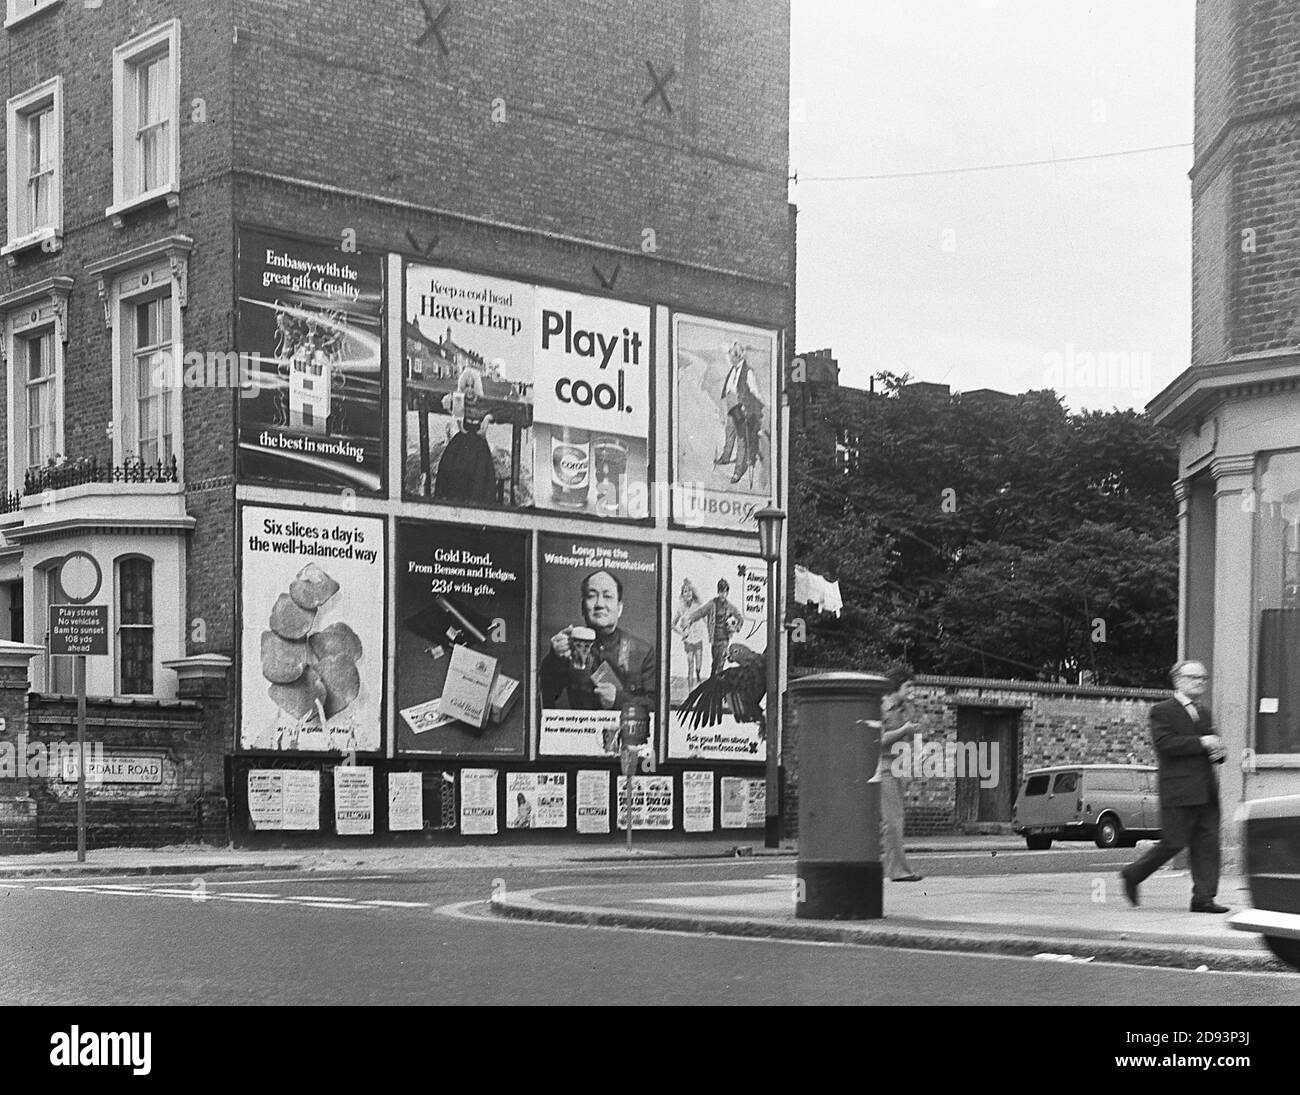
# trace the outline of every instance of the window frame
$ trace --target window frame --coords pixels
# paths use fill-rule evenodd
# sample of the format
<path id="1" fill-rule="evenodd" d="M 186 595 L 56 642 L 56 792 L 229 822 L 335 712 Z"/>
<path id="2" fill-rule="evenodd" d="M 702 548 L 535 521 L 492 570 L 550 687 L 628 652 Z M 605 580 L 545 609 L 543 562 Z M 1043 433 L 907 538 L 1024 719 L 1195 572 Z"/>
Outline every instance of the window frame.
<path id="1" fill-rule="evenodd" d="M 19 25 L 62 3 L 62 0 L 34 0 L 34 6 L 26 11 L 19 12 L 18 5 L 20 0 L 6 0 L 6 16 L 3 26 L 7 30 Z"/>
<path id="2" fill-rule="evenodd" d="M 1266 496 L 1264 479 L 1270 460 L 1280 457 L 1300 458 L 1300 448 L 1292 446 L 1256 451 L 1251 482 L 1252 503 L 1250 548 L 1251 594 L 1252 609 L 1250 629 L 1249 714 L 1248 745 L 1254 750 L 1253 765 L 1263 768 L 1300 768 L 1300 748 L 1287 751 L 1264 751 L 1261 740 L 1261 717 L 1272 712 L 1261 711 L 1261 702 L 1264 697 L 1261 676 L 1264 600 L 1262 585 L 1265 561 L 1262 557 Z M 1300 611 L 1300 606 L 1294 605 L 1295 592 L 1290 593 L 1291 609 L 1287 610 L 1287 554 L 1296 554 L 1289 542 L 1300 536 L 1300 523 L 1288 522 L 1290 526 L 1280 559 L 1275 557 L 1271 562 L 1282 564 L 1274 574 L 1279 588 L 1279 611 Z"/>
<path id="3" fill-rule="evenodd" d="M 7 208 L 6 241 L 0 252 L 10 265 L 14 265 L 19 252 L 38 247 L 51 252 L 61 249 L 63 236 L 64 132 L 63 85 L 62 76 L 55 76 L 6 100 L 6 180 Z M 29 129 L 31 119 L 48 111 L 52 113 L 51 136 L 54 145 L 52 160 L 50 194 L 50 215 L 47 223 L 33 227 L 23 218 L 28 206 L 28 187 L 31 176 Z"/>
<path id="4" fill-rule="evenodd" d="M 114 587 L 113 615 L 114 623 L 113 650 L 114 696 L 152 696 L 156 694 L 157 680 L 156 672 L 158 627 L 154 593 L 157 562 L 153 557 L 139 552 L 130 552 L 115 557 L 113 561 Z M 149 692 L 126 692 L 123 686 L 123 659 L 124 647 L 121 634 L 127 629 L 134 631 L 147 631 L 150 639 L 149 680 Z M 124 623 L 122 569 L 123 563 L 142 562 L 148 564 L 150 614 L 148 624 Z"/>
<path id="5" fill-rule="evenodd" d="M 66 314 L 73 278 L 55 277 L 0 298 L 0 362 L 5 372 L 5 393 L 8 406 L 6 447 L 7 489 L 12 492 L 22 490 L 27 468 L 27 356 L 21 340 L 50 330 L 53 334 L 52 346 L 54 375 L 53 398 L 54 435 L 53 454 L 66 456 L 65 435 Z"/>
<path id="6" fill-rule="evenodd" d="M 180 45 L 180 22 L 173 18 L 113 49 L 113 203 L 104 211 L 116 228 L 124 227 L 123 214 L 163 198 L 172 209 L 179 205 Z M 137 184 L 142 165 L 138 143 L 141 130 L 139 100 L 141 68 L 163 55 L 169 58 L 169 86 L 162 95 L 162 101 L 170 107 L 170 115 L 166 120 L 168 134 L 163 182 L 147 190 Z"/>

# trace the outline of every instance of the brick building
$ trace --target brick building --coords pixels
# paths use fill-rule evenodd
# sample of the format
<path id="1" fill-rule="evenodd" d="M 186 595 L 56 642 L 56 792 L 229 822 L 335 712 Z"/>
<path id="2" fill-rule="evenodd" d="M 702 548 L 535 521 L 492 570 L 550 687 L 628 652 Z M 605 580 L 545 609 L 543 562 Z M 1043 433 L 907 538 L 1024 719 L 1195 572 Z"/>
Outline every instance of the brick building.
<path id="1" fill-rule="evenodd" d="M 1181 529 L 1180 652 L 1204 661 L 1212 672 L 1212 707 L 1230 753 L 1220 778 L 1225 803 L 1300 791 L 1300 678 L 1294 668 L 1300 643 L 1300 364 L 1295 299 L 1300 246 L 1291 173 L 1300 157 L 1300 103 L 1294 95 L 1294 56 L 1300 45 L 1300 10 L 1284 1 L 1241 6 L 1228 0 L 1201 0 L 1197 7 L 1195 157 L 1191 173 L 1193 212 L 1192 351 L 1190 367 L 1152 401 L 1149 411 L 1180 436 L 1180 465 L 1176 485 Z"/>
<path id="2" fill-rule="evenodd" d="M 631 685 L 621 645 L 612 696 L 648 701 L 657 728 L 645 817 L 682 831 L 686 768 L 710 774 L 692 783 L 694 828 L 716 828 L 721 779 L 758 779 L 755 727 L 722 726 L 702 745 L 672 714 L 698 679 L 671 624 L 682 579 L 728 573 L 752 620 L 763 603 L 753 512 L 784 497 L 783 365 L 793 318 L 793 214 L 787 202 L 789 5 L 756 0 L 687 0 L 651 8 L 598 0 L 427 6 L 413 1 L 130 0 L 93 7 L 68 0 L 6 0 L 7 93 L 0 333 L 8 411 L 0 422 L 0 635 L 17 663 L 30 658 L 27 722 L 56 737 L 68 730 L 71 660 L 46 654 L 46 620 L 64 555 L 84 549 L 100 564 L 111 654 L 87 660 L 91 710 L 111 753 L 157 760 L 153 782 L 92 787 L 92 844 L 130 833 L 148 841 L 196 835 L 212 840 L 217 816 L 240 838 L 390 832 L 389 801 L 410 830 L 458 829 L 468 794 L 486 831 L 520 823 L 514 799 L 540 815 L 538 776 L 564 775 L 544 825 L 575 829 L 578 800 L 613 829 L 612 755 L 592 745 L 613 714 L 598 682 L 592 716 L 547 714 L 539 675 L 558 625 L 574 625 L 582 571 L 607 570 L 636 612 L 626 631 L 655 649 L 652 684 Z M 8 779 L 0 769 L 1 816 L 28 818 L 25 842 L 66 843 L 66 779 Z M 489 674 L 481 716 L 454 727 L 437 707 L 476 641 Z M 411 371 L 407 345 L 456 347 L 445 368 Z M 334 769 L 349 763 L 348 810 L 334 814 Z M 458 573 L 409 589 L 398 574 L 439 575 L 455 551 Z M 478 541 L 495 543 L 487 562 L 466 563 Z M 268 603 L 244 604 L 263 581 Z"/>

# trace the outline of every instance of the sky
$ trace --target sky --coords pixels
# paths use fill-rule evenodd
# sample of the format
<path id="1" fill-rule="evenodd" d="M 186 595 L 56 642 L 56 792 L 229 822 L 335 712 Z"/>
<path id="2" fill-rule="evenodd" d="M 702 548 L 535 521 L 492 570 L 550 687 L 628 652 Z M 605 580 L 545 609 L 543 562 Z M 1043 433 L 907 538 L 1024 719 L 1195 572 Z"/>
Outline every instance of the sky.
<path id="1" fill-rule="evenodd" d="M 798 207 L 797 351 L 831 347 L 839 361 L 841 383 L 862 388 L 881 369 L 948 384 L 957 392 L 990 387 L 1011 393 L 1053 387 L 1072 410 L 1141 407 L 1189 366 L 1190 345 L 1190 193 L 1195 3 L 1185 0 L 792 0 L 790 198 Z M 927 172 L 1044 160 L 1046 165 L 918 177 L 848 181 L 842 177 Z M 1171 145 L 1184 147 L 1064 163 L 1064 159 Z"/>

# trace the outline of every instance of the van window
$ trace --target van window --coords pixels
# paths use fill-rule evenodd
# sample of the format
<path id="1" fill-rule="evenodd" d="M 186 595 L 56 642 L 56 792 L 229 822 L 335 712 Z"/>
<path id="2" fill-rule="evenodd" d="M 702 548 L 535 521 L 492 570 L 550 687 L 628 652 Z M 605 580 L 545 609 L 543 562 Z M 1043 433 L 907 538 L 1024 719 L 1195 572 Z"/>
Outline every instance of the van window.
<path id="1" fill-rule="evenodd" d="M 1129 771 L 1095 771 L 1087 773 L 1086 781 L 1090 792 L 1110 791 L 1116 791 L 1133 792 L 1138 786 L 1136 780 L 1139 774 Z"/>
<path id="2" fill-rule="evenodd" d="M 1079 772 L 1067 772 L 1058 774 L 1055 778 L 1053 789 L 1053 793 L 1072 793 L 1076 791 L 1078 787 Z"/>
<path id="3" fill-rule="evenodd" d="M 1028 777 L 1023 792 L 1026 797 L 1031 796 L 1041 796 L 1045 794 L 1047 790 L 1049 777 L 1045 774 Z"/>

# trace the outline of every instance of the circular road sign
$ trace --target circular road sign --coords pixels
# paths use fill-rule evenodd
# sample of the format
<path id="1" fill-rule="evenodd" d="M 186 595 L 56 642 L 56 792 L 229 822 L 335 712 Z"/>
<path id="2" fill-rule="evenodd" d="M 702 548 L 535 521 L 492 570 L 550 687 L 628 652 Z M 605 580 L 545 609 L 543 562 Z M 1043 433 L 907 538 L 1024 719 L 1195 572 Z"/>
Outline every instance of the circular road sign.
<path id="1" fill-rule="evenodd" d="M 99 593 L 102 583 L 102 571 L 94 557 L 83 551 L 73 551 L 63 558 L 59 571 L 59 583 L 68 601 L 74 604 L 84 604 L 89 602 Z"/>

